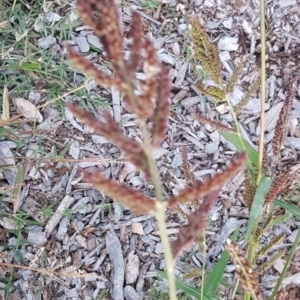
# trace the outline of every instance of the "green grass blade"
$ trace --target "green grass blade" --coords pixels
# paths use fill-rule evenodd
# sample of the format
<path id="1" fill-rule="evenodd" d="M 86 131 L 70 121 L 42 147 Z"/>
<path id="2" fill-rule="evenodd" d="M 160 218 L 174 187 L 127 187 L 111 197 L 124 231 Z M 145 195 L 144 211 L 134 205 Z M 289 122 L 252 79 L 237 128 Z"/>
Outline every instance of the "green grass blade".
<path id="1" fill-rule="evenodd" d="M 194 297 L 197 299 L 201 299 L 201 295 L 202 297 L 200 290 L 192 287 L 178 280 L 175 280 L 176 286 L 176 288 L 180 289 L 186 294 Z M 157 274 L 166 279 L 167 279 L 167 275 L 163 272 L 158 270 L 156 270 Z M 216 300 L 216 298 L 209 296 L 205 294 L 203 300 Z"/>
<path id="2" fill-rule="evenodd" d="M 205 288 L 204 293 L 207 295 L 212 296 L 216 294 L 218 285 L 221 281 L 224 271 L 228 262 L 229 257 L 229 253 L 225 250 L 224 250 L 221 255 L 221 256 L 220 260 L 216 263 L 212 271 L 209 275 L 207 280 L 205 284 Z M 234 241 L 236 241 L 239 234 L 239 227 L 237 227 L 231 238 Z"/>
<path id="3" fill-rule="evenodd" d="M 291 215 L 288 211 L 287 213 L 281 216 L 276 217 L 272 220 L 271 225 L 271 227 L 280 223 L 284 222 L 291 217 Z"/>
<path id="4" fill-rule="evenodd" d="M 258 218 L 265 201 L 265 196 L 269 190 L 272 182 L 270 178 L 263 176 L 257 188 L 252 205 L 249 218 L 248 225 L 248 226 L 245 237 L 245 241 L 247 241 L 251 234 L 256 222 Z"/>
<path id="5" fill-rule="evenodd" d="M 287 210 L 291 213 L 296 217 L 299 219 L 300 219 L 300 208 L 299 208 L 296 206 L 280 200 L 276 199 L 274 199 L 273 202 L 275 204 L 278 206 L 279 206 Z"/>
<path id="6" fill-rule="evenodd" d="M 245 147 L 247 155 L 252 164 L 257 168 L 258 166 L 258 154 L 257 152 L 246 140 L 242 139 L 244 146 L 243 148 L 243 146 L 239 137 L 236 133 L 222 131 L 220 133 L 223 137 L 234 145 L 239 152 L 243 152 Z"/>

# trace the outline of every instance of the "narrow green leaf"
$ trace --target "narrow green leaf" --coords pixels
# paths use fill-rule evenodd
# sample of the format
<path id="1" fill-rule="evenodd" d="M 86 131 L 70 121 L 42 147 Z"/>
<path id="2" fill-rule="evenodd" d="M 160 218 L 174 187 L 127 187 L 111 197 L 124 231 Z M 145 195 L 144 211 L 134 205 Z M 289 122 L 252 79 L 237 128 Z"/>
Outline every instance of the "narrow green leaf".
<path id="1" fill-rule="evenodd" d="M 273 219 L 271 223 L 271 227 L 278 224 L 283 222 L 287 220 L 287 219 L 291 217 L 291 215 L 289 212 L 281 216 L 279 216 Z"/>
<path id="2" fill-rule="evenodd" d="M 216 263 L 212 271 L 209 275 L 207 281 L 205 282 L 205 286 L 204 293 L 207 295 L 211 296 L 216 295 L 217 289 L 218 286 L 221 281 L 224 271 L 228 262 L 229 257 L 229 253 L 225 250 L 224 250 L 221 255 L 221 256 L 220 260 Z M 240 227 L 238 226 L 233 234 L 231 238 L 234 241 L 236 241 L 239 234 L 239 231 Z"/>
<path id="3" fill-rule="evenodd" d="M 236 133 L 222 131 L 220 133 L 224 138 L 230 142 L 236 147 L 237 151 L 242 152 L 244 151 L 243 144 L 242 146 L 241 141 L 239 137 Z M 247 156 L 253 165 L 257 168 L 258 166 L 258 154 L 257 152 L 246 140 L 242 139 L 247 155 Z"/>
<path id="4" fill-rule="evenodd" d="M 300 219 L 300 208 L 299 208 L 296 206 L 280 200 L 276 199 L 275 200 L 274 198 L 273 203 L 287 210 L 291 213 L 296 217 L 299 219 Z"/>
<path id="5" fill-rule="evenodd" d="M 185 293 L 188 295 L 195 297 L 195 298 L 200 300 L 202 296 L 200 291 L 199 290 L 199 289 L 194 288 L 180 281 L 176 280 L 175 279 L 176 287 L 176 288 L 180 289 Z M 158 270 L 155 271 L 162 277 L 166 279 L 167 279 L 167 275 L 163 272 Z M 217 299 L 211 296 L 205 295 L 204 296 L 203 300 L 215 300 Z"/>
<path id="6" fill-rule="evenodd" d="M 251 234 L 263 206 L 264 205 L 265 197 L 269 190 L 272 182 L 270 178 L 263 176 L 257 188 L 253 201 L 250 213 L 248 224 L 248 226 L 245 237 L 245 241 L 247 241 Z"/>

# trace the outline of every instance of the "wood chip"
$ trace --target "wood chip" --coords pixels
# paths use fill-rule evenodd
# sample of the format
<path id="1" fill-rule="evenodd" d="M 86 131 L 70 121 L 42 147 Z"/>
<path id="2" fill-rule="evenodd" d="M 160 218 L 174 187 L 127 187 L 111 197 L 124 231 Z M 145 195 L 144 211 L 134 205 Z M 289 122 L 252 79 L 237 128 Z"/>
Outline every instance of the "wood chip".
<path id="1" fill-rule="evenodd" d="M 132 284 L 136 282 L 137 278 L 139 275 L 139 259 L 137 255 L 136 256 L 132 250 L 128 255 L 127 257 L 126 274 L 125 279 L 126 277 L 126 283 L 128 284 Z"/>
<path id="2" fill-rule="evenodd" d="M 57 208 L 55 213 L 52 216 L 45 227 L 46 236 L 49 237 L 53 231 L 54 229 L 61 220 L 66 209 L 67 209 L 71 206 L 75 199 L 71 197 L 68 195 L 66 195 L 61 202 Z"/>
<path id="3" fill-rule="evenodd" d="M 124 299 L 123 294 L 124 272 L 124 266 L 122 249 L 121 244 L 115 232 L 112 227 L 111 227 L 109 231 L 107 231 L 106 238 L 106 246 L 107 252 L 109 255 L 112 266 L 112 271 L 111 276 L 112 284 L 111 295 L 113 299 L 118 300 L 122 300 Z"/>
<path id="4" fill-rule="evenodd" d="M 132 232 L 139 235 L 144 235 L 144 231 L 143 228 L 142 223 L 133 223 L 132 226 Z"/>

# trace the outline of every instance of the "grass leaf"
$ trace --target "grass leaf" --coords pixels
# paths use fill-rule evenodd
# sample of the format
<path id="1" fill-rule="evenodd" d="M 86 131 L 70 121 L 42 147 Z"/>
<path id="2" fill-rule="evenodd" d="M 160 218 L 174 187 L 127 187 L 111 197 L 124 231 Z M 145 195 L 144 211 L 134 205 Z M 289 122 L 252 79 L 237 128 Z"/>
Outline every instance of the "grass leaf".
<path id="1" fill-rule="evenodd" d="M 241 143 L 239 136 L 235 133 L 222 131 L 220 133 L 224 138 L 230 142 L 236 147 L 237 151 L 242 152 L 244 151 L 243 145 Z M 258 166 L 258 154 L 256 150 L 245 140 L 243 138 L 243 142 L 246 150 L 247 156 L 253 165 L 257 168 Z"/>
<path id="2" fill-rule="evenodd" d="M 207 295 L 212 296 L 216 294 L 218 285 L 221 281 L 224 271 L 228 262 L 229 257 L 229 253 L 225 250 L 224 250 L 221 255 L 220 259 L 219 260 L 215 265 L 213 269 L 209 275 L 208 278 L 205 283 L 205 288 L 204 293 Z M 236 241 L 239 234 L 239 226 L 238 226 L 235 231 L 231 239 L 234 241 Z"/>
<path id="3" fill-rule="evenodd" d="M 292 204 L 287 203 L 287 202 L 276 199 L 274 199 L 273 202 L 275 204 L 278 206 L 287 210 L 291 213 L 296 217 L 299 219 L 300 219 L 300 208 L 299 208 L 296 206 Z"/>
<path id="4" fill-rule="evenodd" d="M 249 218 L 247 232 L 246 230 L 245 240 L 248 240 L 254 227 L 255 227 L 255 223 L 256 223 L 262 208 L 264 204 L 266 194 L 267 194 L 270 188 L 272 182 L 270 178 L 266 177 L 262 177 L 262 178 L 257 188 L 252 205 Z"/>
<path id="5" fill-rule="evenodd" d="M 187 295 L 195 297 L 196 299 L 211 300 L 215 300 L 218 298 L 215 298 L 206 294 L 205 293 L 203 299 L 200 290 L 196 288 L 194 288 L 188 285 L 181 281 L 177 280 L 176 281 L 176 288 L 180 289 Z M 158 270 L 155 271 L 162 277 L 166 279 L 167 279 L 167 275 L 163 272 Z"/>

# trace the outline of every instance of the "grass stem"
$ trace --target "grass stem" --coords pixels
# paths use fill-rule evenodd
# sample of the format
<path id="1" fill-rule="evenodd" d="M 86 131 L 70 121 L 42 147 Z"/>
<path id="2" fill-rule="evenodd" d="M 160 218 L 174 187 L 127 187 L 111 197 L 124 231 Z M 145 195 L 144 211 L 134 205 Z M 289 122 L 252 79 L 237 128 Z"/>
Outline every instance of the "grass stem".
<path id="1" fill-rule="evenodd" d="M 256 184 L 258 185 L 261 179 L 262 175 L 262 165 L 264 153 L 264 131 L 265 113 L 265 109 L 266 87 L 266 69 L 265 71 L 266 66 L 265 62 L 266 58 L 265 32 L 265 13 L 264 0 L 260 0 L 260 30 L 261 52 L 261 57 L 260 55 L 261 61 L 260 75 L 261 85 L 261 103 L 260 124 L 260 128 L 259 147 L 258 170 L 257 176 L 256 179 Z"/>
<path id="2" fill-rule="evenodd" d="M 143 137 L 144 147 L 143 147 L 147 157 L 149 168 L 149 170 L 154 187 L 154 191 L 156 196 L 156 211 L 155 216 L 157 220 L 159 232 L 164 251 L 169 287 L 169 300 L 177 300 L 176 291 L 176 286 L 174 274 L 174 262 L 166 228 L 165 215 L 165 210 L 166 206 L 163 200 L 162 194 L 159 173 L 155 161 L 153 157 L 153 148 L 151 144 L 150 138 L 147 130 L 145 120 L 139 117 L 138 118 L 139 127 Z M 124 64 L 120 63 L 122 73 L 126 86 L 127 84 L 128 90 L 127 88 L 128 95 L 133 107 L 137 105 L 137 101 L 132 89 L 131 90 L 132 85 L 130 81 L 130 77 L 127 74 Z"/>

